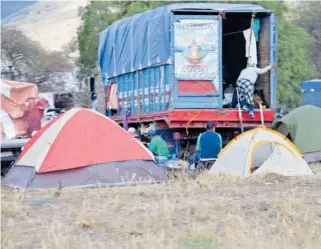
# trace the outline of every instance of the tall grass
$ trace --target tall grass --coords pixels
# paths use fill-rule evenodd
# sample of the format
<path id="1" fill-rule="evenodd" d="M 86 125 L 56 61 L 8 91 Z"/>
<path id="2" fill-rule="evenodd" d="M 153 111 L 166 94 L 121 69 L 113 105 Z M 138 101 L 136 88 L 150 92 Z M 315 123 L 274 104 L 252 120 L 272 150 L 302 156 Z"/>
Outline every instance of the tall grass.
<path id="1" fill-rule="evenodd" d="M 244 180 L 224 175 L 211 175 L 204 173 L 195 180 L 190 180 L 184 175 L 169 184 L 146 185 L 131 187 L 87 189 L 61 189 L 58 196 L 56 190 L 36 190 L 18 191 L 2 187 L 2 248 L 85 249 L 103 249 L 107 248 L 118 249 L 142 249 L 165 248 L 174 249 L 231 248 L 294 249 L 298 248 L 313 249 L 321 248 L 321 168 L 318 164 L 312 168 L 316 174 L 312 177 L 302 177 L 290 178 L 273 175 L 249 178 Z"/>

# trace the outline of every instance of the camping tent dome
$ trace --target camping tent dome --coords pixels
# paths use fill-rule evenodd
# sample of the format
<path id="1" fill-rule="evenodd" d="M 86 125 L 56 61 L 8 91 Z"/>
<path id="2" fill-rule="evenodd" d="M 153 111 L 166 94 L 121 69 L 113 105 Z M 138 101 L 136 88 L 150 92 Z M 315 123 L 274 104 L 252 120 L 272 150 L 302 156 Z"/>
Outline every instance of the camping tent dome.
<path id="1" fill-rule="evenodd" d="M 295 109 L 279 120 L 273 125 L 273 129 L 281 133 L 288 138 L 300 149 L 302 153 L 321 151 L 321 108 L 316 107 L 311 105 L 306 105 Z"/>
<path id="2" fill-rule="evenodd" d="M 139 142 L 112 120 L 97 112 L 88 109 L 74 108 L 59 116 L 49 122 L 32 137 L 25 146 L 20 156 L 17 160 L 4 179 L 4 184 L 11 186 L 22 188 L 55 188 L 60 184 L 64 187 L 83 187 L 87 186 L 94 187 L 101 186 L 124 185 L 140 183 L 160 182 L 168 180 L 167 175 L 155 164 L 153 156 L 146 147 Z"/>
<path id="3" fill-rule="evenodd" d="M 312 172 L 308 165 L 302 157 L 302 155 L 295 145 L 281 134 L 280 134 L 263 126 L 248 131 L 241 134 L 228 143 L 218 156 L 218 159 L 211 168 L 209 172 L 214 172 L 233 173 L 241 177 L 247 177 L 253 174 L 268 173 L 274 173 L 289 176 L 312 175 Z"/>

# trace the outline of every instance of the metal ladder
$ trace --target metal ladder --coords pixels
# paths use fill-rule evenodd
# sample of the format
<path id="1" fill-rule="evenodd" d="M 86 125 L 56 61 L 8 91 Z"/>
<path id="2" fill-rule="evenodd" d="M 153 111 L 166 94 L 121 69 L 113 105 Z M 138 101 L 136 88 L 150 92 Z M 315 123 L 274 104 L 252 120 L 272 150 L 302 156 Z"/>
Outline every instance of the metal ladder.
<path id="1" fill-rule="evenodd" d="M 261 125 L 264 126 L 264 121 L 263 108 L 261 103 L 259 103 L 260 113 Z"/>
<path id="2" fill-rule="evenodd" d="M 255 99 L 254 97 L 254 102 L 256 102 L 259 106 L 260 111 L 260 115 L 261 125 L 264 126 L 264 117 L 263 112 L 262 101 L 260 100 L 255 100 Z"/>
<path id="3" fill-rule="evenodd" d="M 237 98 L 238 114 L 240 122 L 241 128 L 241 133 L 245 132 L 244 131 L 243 121 L 242 116 L 242 112 L 240 103 L 239 94 L 238 87 L 236 87 L 237 97 Z"/>
<path id="4" fill-rule="evenodd" d="M 239 95 L 238 88 L 236 88 L 237 93 L 238 107 L 238 113 L 241 127 L 241 131 L 242 133 L 244 132 L 244 128 L 242 116 L 242 112 L 239 99 Z M 261 103 L 257 103 L 259 104 L 260 111 L 260 115 L 261 125 L 263 126 L 265 125 L 264 122 L 263 108 Z"/>

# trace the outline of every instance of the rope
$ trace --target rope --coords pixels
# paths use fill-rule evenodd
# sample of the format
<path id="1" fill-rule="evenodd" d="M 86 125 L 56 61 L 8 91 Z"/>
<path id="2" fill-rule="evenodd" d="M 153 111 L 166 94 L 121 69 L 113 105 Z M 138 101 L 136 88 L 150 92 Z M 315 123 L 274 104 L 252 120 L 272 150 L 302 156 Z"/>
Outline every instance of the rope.
<path id="1" fill-rule="evenodd" d="M 195 115 L 193 116 L 195 117 L 193 117 L 187 121 L 187 122 L 185 127 L 186 131 L 187 136 L 189 134 L 188 129 L 189 126 L 191 122 L 195 120 L 200 114 L 202 110 L 201 110 Z"/>
<path id="2" fill-rule="evenodd" d="M 187 135 L 189 134 L 188 129 L 189 125 L 198 117 L 205 108 L 204 109 L 204 105 L 203 108 L 193 117 L 187 121 L 186 125 L 185 126 L 186 133 Z M 207 90 L 207 88 L 206 88 L 202 85 L 201 85 L 199 81 L 194 81 L 197 83 L 204 89 Z M 215 95 L 216 94 L 218 93 L 214 90 L 211 92 Z M 215 96 L 213 98 L 214 100 Z"/>
<path id="3" fill-rule="evenodd" d="M 188 120 L 185 126 L 187 136 L 189 134 L 188 129 L 189 125 L 200 115 L 203 110 L 204 112 L 205 107 L 203 105 L 203 108 L 199 111 L 190 119 Z M 214 91 L 211 93 L 216 94 L 216 92 Z M 215 97 L 214 95 L 213 100 Z"/>
<path id="4" fill-rule="evenodd" d="M 234 34 L 243 33 L 243 29 L 242 31 L 237 31 L 229 33 L 226 33 L 222 35 L 224 36 L 233 35 Z"/>

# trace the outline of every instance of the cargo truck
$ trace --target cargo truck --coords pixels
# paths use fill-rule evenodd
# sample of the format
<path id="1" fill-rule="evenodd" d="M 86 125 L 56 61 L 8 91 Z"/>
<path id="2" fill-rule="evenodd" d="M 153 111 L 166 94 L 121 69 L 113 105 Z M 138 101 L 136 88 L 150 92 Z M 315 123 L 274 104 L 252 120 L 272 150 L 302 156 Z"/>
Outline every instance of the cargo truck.
<path id="1" fill-rule="evenodd" d="M 127 121 L 129 126 L 137 127 L 141 125 L 153 124 L 159 134 L 163 135 L 169 142 L 174 144 L 174 132 L 181 140 L 188 141 L 188 145 L 195 144 L 197 136 L 204 128 L 207 121 L 214 121 L 217 130 L 227 142 L 242 129 L 249 129 L 264 123 L 267 127 L 272 124 L 276 105 L 276 68 L 259 77 L 256 84 L 264 94 L 265 102 L 265 108 L 261 111 L 256 108 L 254 120 L 246 113 L 240 113 L 237 108 L 229 103 L 235 85 L 240 72 L 246 67 L 250 48 L 251 59 L 256 59 L 259 67 L 264 67 L 271 63 L 276 63 L 277 51 L 277 26 L 275 13 L 258 5 L 244 4 L 204 3 L 175 3 L 147 11 L 117 21 L 108 27 L 99 34 L 98 61 L 100 67 L 102 79 L 106 89 L 107 115 L 122 126 Z M 245 30 L 250 30 L 250 41 L 246 40 Z M 257 46 L 254 50 L 250 46 Z"/>

